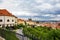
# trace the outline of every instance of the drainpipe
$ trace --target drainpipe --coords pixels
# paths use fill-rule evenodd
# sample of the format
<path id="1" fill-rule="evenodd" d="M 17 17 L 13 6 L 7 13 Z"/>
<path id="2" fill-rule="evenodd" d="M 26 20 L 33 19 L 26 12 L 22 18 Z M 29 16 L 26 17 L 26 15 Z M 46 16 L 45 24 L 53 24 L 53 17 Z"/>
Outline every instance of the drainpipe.
<path id="1" fill-rule="evenodd" d="M 4 18 L 4 22 L 3 29 L 5 26 L 5 15 Z"/>

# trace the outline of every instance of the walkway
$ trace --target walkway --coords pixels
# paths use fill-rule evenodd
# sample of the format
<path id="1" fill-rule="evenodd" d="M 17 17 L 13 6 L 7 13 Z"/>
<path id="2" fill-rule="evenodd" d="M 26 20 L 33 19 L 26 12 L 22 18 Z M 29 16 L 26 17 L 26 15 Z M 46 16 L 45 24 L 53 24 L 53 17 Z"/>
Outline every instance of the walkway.
<path id="1" fill-rule="evenodd" d="M 27 37 L 23 35 L 22 30 L 23 29 L 20 29 L 16 30 L 16 35 L 19 39 L 20 40 L 29 40 L 29 38 L 27 38 Z"/>

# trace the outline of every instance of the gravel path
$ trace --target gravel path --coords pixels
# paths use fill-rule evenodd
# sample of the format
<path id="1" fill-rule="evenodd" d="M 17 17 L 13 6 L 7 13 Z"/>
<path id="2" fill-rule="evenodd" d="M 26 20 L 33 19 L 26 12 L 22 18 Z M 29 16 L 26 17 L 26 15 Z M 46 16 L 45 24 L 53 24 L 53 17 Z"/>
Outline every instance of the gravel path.
<path id="1" fill-rule="evenodd" d="M 17 28 L 16 33 L 23 35 L 22 30 L 23 29 L 18 29 Z"/>
<path id="2" fill-rule="evenodd" d="M 16 35 L 19 39 L 20 40 L 30 40 L 25 36 L 23 35 L 22 30 L 23 29 L 20 29 L 16 30 Z"/>

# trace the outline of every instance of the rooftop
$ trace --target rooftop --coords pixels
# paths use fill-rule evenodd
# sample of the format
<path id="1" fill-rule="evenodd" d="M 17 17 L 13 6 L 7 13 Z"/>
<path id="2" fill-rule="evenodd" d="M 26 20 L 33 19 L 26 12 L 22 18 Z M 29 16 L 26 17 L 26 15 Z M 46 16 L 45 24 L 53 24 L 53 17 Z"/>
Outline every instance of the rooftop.
<path id="1" fill-rule="evenodd" d="M 5 9 L 0 9 L 0 16 L 10 16 L 17 17 L 15 16 L 11 13 Z"/>

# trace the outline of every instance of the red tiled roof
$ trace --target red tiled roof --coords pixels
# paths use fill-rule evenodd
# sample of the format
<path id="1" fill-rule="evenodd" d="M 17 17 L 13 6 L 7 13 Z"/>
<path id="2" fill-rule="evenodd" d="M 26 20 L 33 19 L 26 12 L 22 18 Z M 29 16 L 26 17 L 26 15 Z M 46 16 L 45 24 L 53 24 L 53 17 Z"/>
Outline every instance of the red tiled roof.
<path id="1" fill-rule="evenodd" d="M 0 9 L 0 16 L 10 16 L 17 17 L 15 16 L 10 13 L 5 9 Z"/>

